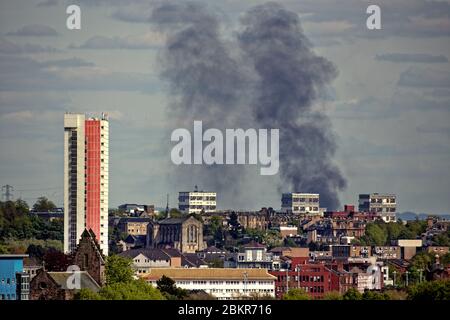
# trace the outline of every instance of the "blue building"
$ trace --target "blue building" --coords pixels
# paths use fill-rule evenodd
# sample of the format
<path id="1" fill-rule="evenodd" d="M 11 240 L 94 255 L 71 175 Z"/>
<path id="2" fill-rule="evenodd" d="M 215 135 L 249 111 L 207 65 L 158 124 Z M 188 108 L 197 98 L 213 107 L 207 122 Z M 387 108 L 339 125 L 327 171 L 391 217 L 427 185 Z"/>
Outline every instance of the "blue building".
<path id="1" fill-rule="evenodd" d="M 23 273 L 23 258 L 28 257 L 28 255 L 20 254 L 0 254 L 0 300 L 28 300 L 29 281 L 27 281 L 28 275 Z"/>

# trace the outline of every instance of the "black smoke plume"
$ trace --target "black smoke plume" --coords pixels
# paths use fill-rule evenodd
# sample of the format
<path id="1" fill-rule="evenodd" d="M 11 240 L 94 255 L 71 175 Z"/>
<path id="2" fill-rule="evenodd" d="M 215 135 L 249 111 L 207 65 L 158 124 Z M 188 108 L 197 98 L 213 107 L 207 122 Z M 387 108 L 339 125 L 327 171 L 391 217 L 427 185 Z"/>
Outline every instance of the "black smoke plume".
<path id="1" fill-rule="evenodd" d="M 304 34 L 297 14 L 284 9 L 281 5 L 270 3 L 251 8 L 241 20 L 243 29 L 231 40 L 225 41 L 221 34 L 220 19 L 203 5 L 189 2 L 167 2 L 153 9 L 151 22 L 167 35 L 167 43 L 160 56 L 161 76 L 169 83 L 172 102 L 167 110 L 174 128 L 192 128 L 193 120 L 203 120 L 204 127 L 227 128 L 280 128 L 280 172 L 281 184 L 278 191 L 309 192 L 320 193 L 322 206 L 333 209 L 339 206 L 338 191 L 346 187 L 346 181 L 332 161 L 336 148 L 335 141 L 329 120 L 324 114 L 314 110 L 314 104 L 324 88 L 338 74 L 335 66 L 327 60 L 316 55 Z M 233 200 L 233 207 L 238 208 L 251 198 L 250 189 L 240 190 L 245 171 L 242 166 L 205 166 L 192 165 L 178 167 L 173 170 L 177 188 L 198 184 L 218 192 L 220 199 Z"/>
<path id="2" fill-rule="evenodd" d="M 217 17 L 202 4 L 189 2 L 168 2 L 154 9 L 150 20 L 167 36 L 167 43 L 159 58 L 161 69 L 161 77 L 169 83 L 171 96 L 171 101 L 168 112 L 169 118 L 172 123 L 172 128 L 186 128 L 192 132 L 193 120 L 203 120 L 203 130 L 210 128 L 234 128 L 246 117 L 241 111 L 244 83 L 243 73 L 239 69 L 239 64 L 232 58 L 229 48 L 220 35 L 220 25 Z M 196 183 L 201 188 L 211 189 L 218 192 L 219 201 L 239 198 L 239 184 L 241 180 L 243 170 L 243 166 L 211 165 L 183 165 L 171 168 L 174 182 L 178 189 L 184 186 L 192 188 Z"/>
<path id="3" fill-rule="evenodd" d="M 310 43 L 302 31 L 298 15 L 285 9 L 280 4 L 268 3 L 250 9 L 240 21 L 244 27 L 238 38 L 240 46 L 247 56 L 259 78 L 255 88 L 255 97 L 251 108 L 256 122 L 263 127 L 280 128 L 280 172 L 283 184 L 279 189 L 300 192 L 309 192 L 320 193 L 320 205 L 332 210 L 339 206 L 338 190 L 345 188 L 346 182 L 339 170 L 331 161 L 336 149 L 336 144 L 327 117 L 313 109 L 314 103 L 325 87 L 337 74 L 336 68 L 330 61 L 318 56 L 312 51 Z"/>

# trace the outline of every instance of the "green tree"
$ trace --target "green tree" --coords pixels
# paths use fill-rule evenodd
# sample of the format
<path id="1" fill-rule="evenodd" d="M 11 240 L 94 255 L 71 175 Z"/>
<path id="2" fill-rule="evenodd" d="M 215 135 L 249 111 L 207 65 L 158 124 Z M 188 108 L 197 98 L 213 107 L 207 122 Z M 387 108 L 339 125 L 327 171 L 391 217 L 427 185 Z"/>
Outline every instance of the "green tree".
<path id="1" fill-rule="evenodd" d="M 282 296 L 282 300 L 310 300 L 311 298 L 309 294 L 305 291 L 301 289 L 297 288 L 292 288 L 294 289 L 290 289 L 287 293 Z"/>
<path id="2" fill-rule="evenodd" d="M 100 297 L 105 300 L 164 300 L 164 297 L 160 291 L 145 282 L 145 281 L 141 279 L 139 280 L 133 280 L 129 282 L 116 282 L 106 286 L 102 288 L 99 292 Z"/>
<path id="3" fill-rule="evenodd" d="M 362 295 L 358 290 L 354 288 L 351 288 L 347 290 L 347 291 L 343 296 L 343 300 L 362 300 Z"/>
<path id="4" fill-rule="evenodd" d="M 426 252 L 418 252 L 411 260 L 411 266 L 412 268 L 425 270 L 428 267 L 433 263 L 434 259 L 433 255 Z"/>
<path id="5" fill-rule="evenodd" d="M 450 246 L 450 231 L 447 231 L 447 233 L 444 232 L 439 234 L 435 235 L 432 240 L 436 246 Z"/>
<path id="6" fill-rule="evenodd" d="M 46 212 L 53 211 L 55 208 L 56 210 L 56 205 L 54 203 L 44 196 L 40 197 L 39 197 L 36 202 L 33 206 L 33 211 L 42 212 Z"/>
<path id="7" fill-rule="evenodd" d="M 16 209 L 19 212 L 21 212 L 25 213 L 29 212 L 29 207 L 26 201 L 23 200 L 19 198 L 15 203 Z"/>
<path id="8" fill-rule="evenodd" d="M 131 266 L 133 262 L 129 259 L 116 255 L 112 255 L 107 257 L 105 269 L 106 277 L 106 281 L 108 285 L 112 285 L 116 283 L 127 283 L 133 281 L 134 273 Z"/>
<path id="9" fill-rule="evenodd" d="M 286 237 L 284 240 L 284 245 L 288 247 L 297 247 L 297 245 L 293 239 L 289 237 Z"/>
<path id="10" fill-rule="evenodd" d="M 326 300 L 343 300 L 343 297 L 339 292 L 335 291 L 330 291 L 325 294 L 323 299 Z"/>
<path id="11" fill-rule="evenodd" d="M 180 288 L 176 287 L 175 282 L 174 280 L 164 275 L 157 282 L 157 289 L 169 299 L 171 300 L 176 299 L 182 299 L 186 297 L 187 295 L 187 291 Z"/>
<path id="12" fill-rule="evenodd" d="M 75 300 L 164 300 L 164 296 L 155 288 L 148 284 L 143 280 L 135 280 L 128 282 L 118 282 L 104 287 L 99 290 L 98 294 L 88 289 L 81 289 L 75 296 Z"/>
<path id="13" fill-rule="evenodd" d="M 450 264 L 450 253 L 448 253 L 440 257 L 440 262 L 442 265 L 446 265 Z"/>
<path id="14" fill-rule="evenodd" d="M 74 300 L 102 300 L 102 297 L 97 293 L 92 291 L 92 290 L 85 288 L 81 288 L 80 291 L 75 294 Z"/>
<path id="15" fill-rule="evenodd" d="M 384 227 L 384 222 L 382 223 L 369 223 L 366 228 L 366 236 L 369 241 L 369 243 L 367 244 L 374 245 L 385 245 L 388 237 L 387 232 Z"/>
<path id="16" fill-rule="evenodd" d="M 450 300 L 450 279 L 446 279 L 444 280 L 440 280 L 434 281 L 424 282 L 410 286 L 409 286 L 407 291 L 408 295 L 407 298 L 410 300 L 424 300 L 428 301 L 445 300 Z"/>
<path id="17" fill-rule="evenodd" d="M 405 291 L 397 290 L 388 290 L 384 293 L 388 295 L 390 300 L 406 300 L 406 298 L 407 296 Z"/>
<path id="18" fill-rule="evenodd" d="M 362 298 L 364 300 L 390 300 L 390 296 L 388 294 L 379 292 L 373 291 L 368 290 L 363 293 Z"/>

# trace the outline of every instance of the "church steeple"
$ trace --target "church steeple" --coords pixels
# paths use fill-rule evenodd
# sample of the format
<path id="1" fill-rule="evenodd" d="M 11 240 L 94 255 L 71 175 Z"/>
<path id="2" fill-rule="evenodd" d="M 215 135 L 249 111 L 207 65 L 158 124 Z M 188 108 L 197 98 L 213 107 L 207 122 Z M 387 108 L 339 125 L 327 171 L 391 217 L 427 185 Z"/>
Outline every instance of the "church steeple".
<path id="1" fill-rule="evenodd" d="M 170 218 L 169 202 L 169 194 L 167 194 L 167 198 L 166 211 L 166 218 Z"/>

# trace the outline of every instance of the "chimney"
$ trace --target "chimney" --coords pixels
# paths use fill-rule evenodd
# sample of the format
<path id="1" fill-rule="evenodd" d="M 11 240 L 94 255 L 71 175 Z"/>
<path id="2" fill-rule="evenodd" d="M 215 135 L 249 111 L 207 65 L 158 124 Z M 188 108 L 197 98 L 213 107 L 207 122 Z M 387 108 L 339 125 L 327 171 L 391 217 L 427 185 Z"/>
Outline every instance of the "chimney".
<path id="1" fill-rule="evenodd" d="M 344 205 L 344 210 L 347 214 L 348 213 L 354 212 L 355 208 L 355 206 L 353 205 Z"/>

